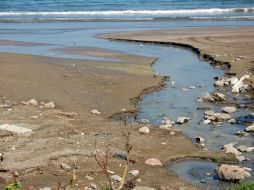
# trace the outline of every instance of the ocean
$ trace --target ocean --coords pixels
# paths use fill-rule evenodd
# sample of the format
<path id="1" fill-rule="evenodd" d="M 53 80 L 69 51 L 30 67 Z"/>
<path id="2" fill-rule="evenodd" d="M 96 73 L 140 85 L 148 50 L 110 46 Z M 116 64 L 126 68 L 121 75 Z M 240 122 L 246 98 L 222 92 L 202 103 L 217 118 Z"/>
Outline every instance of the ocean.
<path id="1" fill-rule="evenodd" d="M 111 20 L 116 21 L 145 20 L 153 21 L 162 20 L 240 20 L 254 20 L 254 0 L 172 0 L 96 0 L 0 0 L 0 22 L 38 22 L 71 21 L 76 21 Z"/>

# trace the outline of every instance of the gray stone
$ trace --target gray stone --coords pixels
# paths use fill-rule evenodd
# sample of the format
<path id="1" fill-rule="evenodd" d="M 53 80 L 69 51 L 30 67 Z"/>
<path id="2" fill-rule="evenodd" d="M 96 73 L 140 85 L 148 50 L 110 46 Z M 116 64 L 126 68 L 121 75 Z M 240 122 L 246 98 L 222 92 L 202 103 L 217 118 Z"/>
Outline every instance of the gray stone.
<path id="1" fill-rule="evenodd" d="M 233 154 L 237 156 L 241 155 L 241 152 L 237 149 L 234 147 L 237 143 L 230 143 L 225 145 L 224 145 L 222 149 L 225 150 L 226 153 L 229 154 Z"/>
<path id="2" fill-rule="evenodd" d="M 222 111 L 226 113 L 231 113 L 236 112 L 236 108 L 234 107 L 224 107 L 223 106 Z"/>
<path id="3" fill-rule="evenodd" d="M 242 152 L 250 152 L 254 151 L 254 147 L 249 147 L 242 145 L 241 145 L 237 147 L 238 150 Z"/>

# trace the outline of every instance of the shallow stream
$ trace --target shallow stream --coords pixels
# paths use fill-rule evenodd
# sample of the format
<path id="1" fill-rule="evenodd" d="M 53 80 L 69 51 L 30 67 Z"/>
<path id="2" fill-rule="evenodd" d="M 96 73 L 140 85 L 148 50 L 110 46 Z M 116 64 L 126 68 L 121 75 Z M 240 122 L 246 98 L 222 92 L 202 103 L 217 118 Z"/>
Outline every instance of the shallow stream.
<path id="1" fill-rule="evenodd" d="M 204 110 L 199 107 L 216 111 L 220 111 L 222 105 L 210 104 L 201 104 L 196 102 L 197 97 L 206 91 L 211 92 L 215 91 L 213 78 L 217 76 L 223 75 L 224 71 L 218 69 L 214 69 L 207 61 L 199 59 L 195 53 L 187 49 L 162 45 L 149 44 L 145 44 L 141 47 L 139 43 L 109 41 L 95 38 L 95 36 L 101 33 L 107 33 L 123 31 L 154 29 L 165 28 L 177 28 L 193 26 L 226 25 L 230 25 L 230 22 L 204 22 L 158 23 L 151 23 L 147 22 L 141 23 L 110 23 L 106 22 L 100 23 L 93 22 L 89 23 L 53 23 L 42 23 L 38 24 L 34 23 L 23 24 L 0 24 L 0 39 L 24 41 L 49 44 L 42 46 L 27 47 L 19 46 L 0 46 L 0 51 L 31 54 L 63 58 L 78 59 L 107 60 L 102 58 L 85 56 L 70 55 L 52 51 L 56 48 L 82 46 L 90 46 L 110 49 L 138 55 L 157 57 L 158 59 L 153 66 L 153 70 L 163 76 L 170 76 L 170 80 L 166 81 L 166 87 L 160 91 L 145 96 L 139 107 L 138 120 L 143 118 L 147 119 L 153 124 L 160 124 L 164 117 L 168 117 L 174 121 L 179 115 L 192 118 L 188 124 L 175 126 L 184 131 L 183 132 L 186 136 L 192 139 L 197 136 L 202 136 L 205 140 L 205 148 L 212 150 L 219 150 L 225 144 L 238 141 L 238 145 L 254 146 L 253 137 L 238 137 L 234 135 L 238 130 L 244 130 L 243 124 L 233 124 L 224 123 L 219 126 L 202 124 L 202 120 L 204 115 Z M 207 176 L 200 172 L 204 166 L 207 173 L 211 173 L 216 164 L 199 161 L 183 161 L 173 165 L 168 168 L 173 170 L 184 180 L 202 187 L 215 186 L 220 182 L 214 178 L 210 179 L 208 183 L 201 183 Z M 233 117 L 243 116 L 249 113 L 249 110 L 239 108 Z M 253 168 L 254 155 L 250 154 L 243 155 L 252 160 L 244 165 Z M 241 25 L 245 22 L 232 22 L 231 25 Z M 190 171 L 194 171 L 197 175 L 189 175 Z M 195 88 L 190 89 L 191 86 L 195 86 Z M 182 89 L 189 89 L 188 91 Z"/>

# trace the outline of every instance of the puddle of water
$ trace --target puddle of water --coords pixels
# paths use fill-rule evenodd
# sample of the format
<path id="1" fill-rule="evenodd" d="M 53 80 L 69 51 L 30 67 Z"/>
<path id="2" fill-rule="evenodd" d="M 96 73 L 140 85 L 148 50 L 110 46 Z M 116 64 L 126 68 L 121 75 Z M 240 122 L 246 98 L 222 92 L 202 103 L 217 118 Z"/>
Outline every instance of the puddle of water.
<path id="1" fill-rule="evenodd" d="M 181 179 L 201 188 L 212 190 L 219 190 L 226 186 L 226 184 L 218 180 L 218 177 L 215 171 L 218 167 L 218 165 L 212 162 L 201 160 L 184 160 L 186 161 L 182 161 L 176 162 L 169 166 L 169 169 L 174 171 L 177 175 L 181 177 Z"/>

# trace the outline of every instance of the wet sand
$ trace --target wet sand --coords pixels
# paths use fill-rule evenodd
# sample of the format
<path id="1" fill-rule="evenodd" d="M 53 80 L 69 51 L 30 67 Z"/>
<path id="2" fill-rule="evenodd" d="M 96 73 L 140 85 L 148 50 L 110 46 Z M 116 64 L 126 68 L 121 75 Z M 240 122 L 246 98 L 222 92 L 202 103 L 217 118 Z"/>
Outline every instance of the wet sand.
<path id="1" fill-rule="evenodd" d="M 142 41 L 146 42 L 167 43 L 174 45 L 184 46 L 189 45 L 195 48 L 200 51 L 200 55 L 206 54 L 214 59 L 219 62 L 229 63 L 231 67 L 229 72 L 236 73 L 238 77 L 242 76 L 246 71 L 251 73 L 251 81 L 253 85 L 254 77 L 253 78 L 254 61 L 253 53 L 254 45 L 254 27 L 210 27 L 202 28 L 177 29 L 171 30 L 159 30 L 142 31 L 123 33 L 117 33 L 100 36 L 100 37 L 110 39 Z"/>
<path id="2" fill-rule="evenodd" d="M 97 148 L 101 151 L 105 150 L 106 144 L 110 144 L 110 153 L 124 153 L 125 137 L 123 133 L 126 129 L 120 121 L 109 119 L 111 116 L 124 110 L 135 112 L 136 108 L 131 99 L 139 97 L 144 89 L 154 90 L 161 86 L 162 78 L 158 76 L 154 78 L 151 66 L 155 58 L 136 56 L 101 49 L 79 48 L 76 54 L 92 54 L 98 56 L 120 59 L 120 62 L 108 62 L 82 61 L 6 53 L 0 53 L 1 66 L 0 75 L 1 90 L 0 94 L 13 103 L 12 109 L 0 109 L 0 123 L 23 124 L 34 131 L 31 136 L 19 136 L 1 133 L 1 150 L 4 154 L 4 159 L 1 163 L 1 179 L 7 183 L 11 182 L 2 179 L 17 170 L 20 174 L 18 178 L 27 190 L 30 185 L 35 189 L 60 184 L 68 184 L 73 171 L 62 171 L 59 163 L 66 163 L 73 167 L 75 162 L 80 168 L 75 171 L 78 177 L 77 185 L 84 184 L 88 187 L 90 183 L 96 183 L 100 188 L 108 182 L 92 156 L 95 142 L 97 142 Z M 140 125 L 134 124 L 131 136 L 131 143 L 133 147 L 131 154 L 131 159 L 135 160 L 137 164 L 130 164 L 130 169 L 137 169 L 141 171 L 140 177 L 142 181 L 136 185 L 145 185 L 161 189 L 177 189 L 184 186 L 190 189 L 198 189 L 185 183 L 174 173 L 167 170 L 166 164 L 171 160 L 176 160 L 188 157 L 193 158 L 209 158 L 217 161 L 233 159 L 220 152 L 219 153 L 203 151 L 182 135 L 171 136 L 169 132 L 153 128 L 149 135 L 142 135 L 137 132 Z M 34 98 L 40 101 L 54 101 L 57 107 L 53 110 L 21 105 L 20 102 Z M 109 169 L 122 176 L 125 161 L 110 156 Z M 164 165 L 160 167 L 152 167 L 144 164 L 145 160 L 152 157 L 160 159 Z M 97 115 L 89 113 L 93 108 L 98 110 L 103 114 Z M 65 114 L 56 110 L 62 110 L 66 112 L 76 112 L 77 116 Z M 85 176 L 88 175 L 94 177 L 95 181 L 89 181 Z"/>

